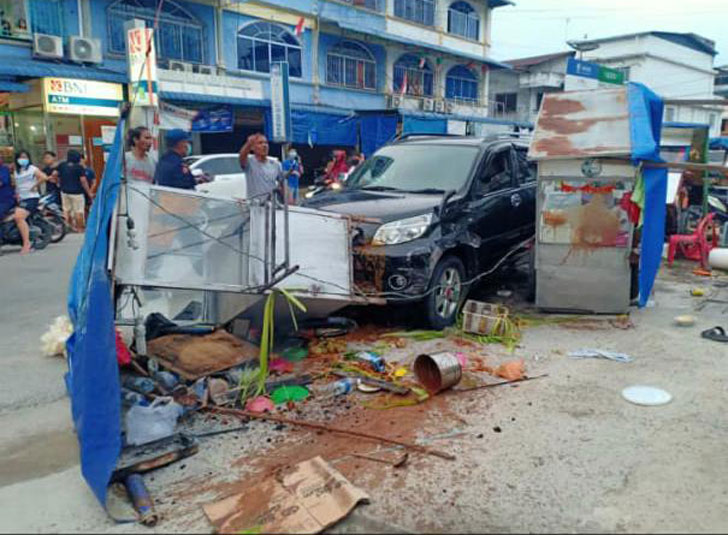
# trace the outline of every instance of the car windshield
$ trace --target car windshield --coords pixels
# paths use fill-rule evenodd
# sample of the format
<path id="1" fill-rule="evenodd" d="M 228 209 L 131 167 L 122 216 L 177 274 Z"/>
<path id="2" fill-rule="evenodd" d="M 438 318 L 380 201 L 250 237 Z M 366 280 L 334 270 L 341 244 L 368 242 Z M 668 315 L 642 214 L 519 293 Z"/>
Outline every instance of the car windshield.
<path id="1" fill-rule="evenodd" d="M 184 158 L 184 163 L 189 166 L 200 160 L 202 158 L 199 156 L 189 156 Z"/>
<path id="2" fill-rule="evenodd" d="M 355 171 L 347 181 L 347 188 L 379 190 L 390 190 L 429 193 L 438 193 L 453 190 L 459 191 L 465 184 L 479 151 L 478 147 L 470 146 L 423 144 L 402 144 L 384 147 Z"/>

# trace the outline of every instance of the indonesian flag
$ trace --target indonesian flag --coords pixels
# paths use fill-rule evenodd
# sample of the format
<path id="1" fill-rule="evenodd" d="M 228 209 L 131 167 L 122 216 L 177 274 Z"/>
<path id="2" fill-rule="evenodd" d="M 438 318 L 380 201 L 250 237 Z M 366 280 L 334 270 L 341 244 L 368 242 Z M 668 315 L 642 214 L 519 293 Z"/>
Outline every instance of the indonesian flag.
<path id="1" fill-rule="evenodd" d="M 295 27 L 295 35 L 299 38 L 302 34 L 305 20 L 304 17 L 300 17 Z"/>
<path id="2" fill-rule="evenodd" d="M 400 93 L 401 95 L 405 95 L 407 91 L 408 82 L 407 71 L 405 71 L 400 89 Z"/>
<path id="3" fill-rule="evenodd" d="M 422 69 L 424 68 L 426 64 L 426 60 L 424 56 L 421 56 L 419 62 L 419 68 Z"/>

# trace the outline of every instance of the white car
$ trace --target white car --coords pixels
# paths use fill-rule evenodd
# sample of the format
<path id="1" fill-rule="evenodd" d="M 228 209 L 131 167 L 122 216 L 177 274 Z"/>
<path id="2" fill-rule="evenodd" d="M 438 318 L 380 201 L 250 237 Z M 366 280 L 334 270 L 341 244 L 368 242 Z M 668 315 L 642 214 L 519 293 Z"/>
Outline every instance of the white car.
<path id="1" fill-rule="evenodd" d="M 195 188 L 197 192 L 208 193 L 216 196 L 232 198 L 247 198 L 246 177 L 239 164 L 239 157 L 237 153 L 226 153 L 224 154 L 196 155 L 186 157 L 184 161 L 189 167 L 194 176 L 206 175 L 212 181 L 199 184 Z"/>

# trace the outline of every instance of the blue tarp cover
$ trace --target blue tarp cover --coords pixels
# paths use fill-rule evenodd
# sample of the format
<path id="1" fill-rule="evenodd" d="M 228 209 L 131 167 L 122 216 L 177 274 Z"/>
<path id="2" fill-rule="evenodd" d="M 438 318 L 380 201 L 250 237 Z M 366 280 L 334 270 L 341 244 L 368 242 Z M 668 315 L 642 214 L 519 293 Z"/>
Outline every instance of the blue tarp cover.
<path id="1" fill-rule="evenodd" d="M 639 301 L 640 307 L 644 307 L 648 301 L 662 258 L 665 224 L 665 203 L 667 183 L 667 169 L 645 168 L 643 172 L 645 192 L 644 221 L 641 238 L 639 285 L 640 290 Z M 645 160 L 662 161 L 659 154 L 660 138 L 664 105 L 662 99 L 645 86 L 637 83 L 630 83 L 628 89 L 632 158 L 635 165 Z"/>
<path id="2" fill-rule="evenodd" d="M 371 156 L 378 149 L 394 138 L 398 120 L 398 115 L 389 114 L 391 115 L 364 115 L 360 116 L 360 126 L 361 148 L 362 153 L 367 157 Z"/>
<path id="3" fill-rule="evenodd" d="M 402 130 L 403 134 L 411 133 L 428 134 L 447 134 L 447 119 L 433 118 L 428 118 L 405 115 L 403 118 L 403 126 Z"/>
<path id="4" fill-rule="evenodd" d="M 71 278 L 68 296 L 68 311 L 75 330 L 67 343 L 69 371 L 66 376 L 66 383 L 71 400 L 72 414 L 80 449 L 82 474 L 100 502 L 105 506 L 107 486 L 121 450 L 121 417 L 119 373 L 116 355 L 114 320 L 110 277 L 106 267 L 110 224 L 120 184 L 123 131 L 125 120 L 119 121 L 96 199 L 92 206 L 82 247 L 77 258 Z"/>
<path id="5" fill-rule="evenodd" d="M 728 137 L 717 137 L 715 138 L 711 138 L 709 144 L 709 148 L 712 150 L 728 150 Z"/>

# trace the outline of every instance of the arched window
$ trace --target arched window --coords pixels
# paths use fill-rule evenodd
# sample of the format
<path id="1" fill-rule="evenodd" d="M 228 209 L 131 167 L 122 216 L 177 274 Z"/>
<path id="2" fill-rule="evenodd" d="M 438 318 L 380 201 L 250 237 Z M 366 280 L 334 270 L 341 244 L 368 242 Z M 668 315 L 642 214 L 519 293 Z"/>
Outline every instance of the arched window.
<path id="1" fill-rule="evenodd" d="M 246 25 L 238 33 L 237 41 L 238 55 L 238 69 L 266 73 L 270 72 L 270 66 L 272 62 L 287 61 L 289 65 L 289 74 L 294 77 L 302 77 L 302 51 L 300 43 L 287 29 L 271 23 L 263 21 Z"/>
<path id="2" fill-rule="evenodd" d="M 176 60 L 194 63 L 204 63 L 204 27 L 200 21 L 177 3 L 170 0 L 165 0 L 163 4 L 159 19 L 159 28 L 155 36 L 157 54 L 161 59 Z M 124 28 L 124 23 L 134 18 L 144 20 L 147 27 L 153 27 L 158 0 L 118 0 L 109 5 L 107 12 L 107 17 L 109 33 L 109 52 L 123 54 L 126 50 L 126 32 Z"/>
<path id="3" fill-rule="evenodd" d="M 344 41 L 331 48 L 327 55 L 327 61 L 326 80 L 327 84 L 336 85 L 360 89 L 376 89 L 376 64 L 373 56 L 365 47 L 354 42 Z"/>
<path id="4" fill-rule="evenodd" d="M 445 98 L 470 102 L 476 102 L 478 99 L 478 80 L 475 74 L 468 68 L 462 65 L 458 65 L 451 68 L 448 72 L 446 78 L 446 89 L 445 94 Z"/>
<path id="5" fill-rule="evenodd" d="M 470 39 L 475 40 L 479 40 L 479 32 L 480 20 L 478 15 L 474 8 L 468 3 L 464 1 L 458 1 L 451 4 L 448 11 L 448 32 Z"/>
<path id="6" fill-rule="evenodd" d="M 433 72 L 429 63 L 425 59 L 412 54 L 405 54 L 394 64 L 393 81 L 393 90 L 395 93 L 404 94 L 415 96 L 424 96 L 429 97 L 433 96 Z"/>

